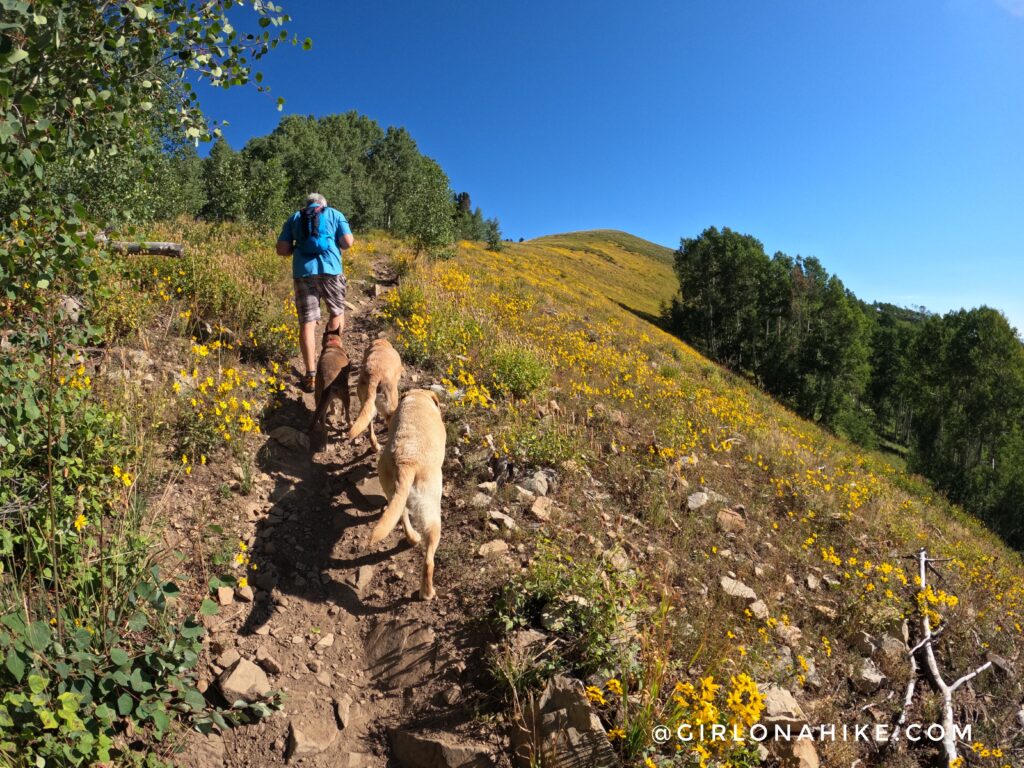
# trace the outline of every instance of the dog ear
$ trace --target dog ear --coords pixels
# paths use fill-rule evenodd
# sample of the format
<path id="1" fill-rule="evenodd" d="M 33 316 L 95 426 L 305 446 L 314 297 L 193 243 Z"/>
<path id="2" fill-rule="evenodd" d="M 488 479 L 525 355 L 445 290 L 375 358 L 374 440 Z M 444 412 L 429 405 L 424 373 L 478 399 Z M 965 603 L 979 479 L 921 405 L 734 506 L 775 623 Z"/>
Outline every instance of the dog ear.
<path id="1" fill-rule="evenodd" d="M 428 390 L 433 400 L 440 410 L 441 403 L 438 394 L 432 390 Z"/>

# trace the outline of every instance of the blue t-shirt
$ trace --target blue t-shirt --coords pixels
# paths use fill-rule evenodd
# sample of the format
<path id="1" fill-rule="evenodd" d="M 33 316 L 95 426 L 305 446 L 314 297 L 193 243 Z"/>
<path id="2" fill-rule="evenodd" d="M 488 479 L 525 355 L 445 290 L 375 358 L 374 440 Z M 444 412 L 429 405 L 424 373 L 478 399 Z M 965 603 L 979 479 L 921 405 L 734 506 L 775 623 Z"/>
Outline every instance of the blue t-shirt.
<path id="1" fill-rule="evenodd" d="M 351 234 L 351 230 L 346 218 L 341 212 L 333 208 L 326 207 L 320 212 L 319 223 L 319 237 L 299 240 L 301 212 L 297 211 L 283 225 L 279 239 L 295 245 L 292 257 L 293 278 L 297 278 L 321 275 L 337 275 L 342 273 L 342 259 L 338 241 L 342 236 Z"/>

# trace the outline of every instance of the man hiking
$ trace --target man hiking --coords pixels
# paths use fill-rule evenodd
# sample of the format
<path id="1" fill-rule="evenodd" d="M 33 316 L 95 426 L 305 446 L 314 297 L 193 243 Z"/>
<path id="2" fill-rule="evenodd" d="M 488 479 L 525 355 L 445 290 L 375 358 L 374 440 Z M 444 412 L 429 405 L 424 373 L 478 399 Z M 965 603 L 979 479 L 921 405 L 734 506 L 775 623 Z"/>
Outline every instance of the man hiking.
<path id="1" fill-rule="evenodd" d="M 344 327 L 344 305 L 347 284 L 343 273 L 341 251 L 346 250 L 354 244 L 354 238 L 346 218 L 341 212 L 328 206 L 325 197 L 317 192 L 307 195 L 305 206 L 294 214 L 284 223 L 276 245 L 277 254 L 283 256 L 291 255 L 296 307 L 300 329 L 300 346 L 305 372 L 300 379 L 300 388 L 307 393 L 314 392 L 316 368 L 315 329 L 320 317 L 320 299 L 326 303 L 330 316 L 324 335 L 341 334 Z"/>

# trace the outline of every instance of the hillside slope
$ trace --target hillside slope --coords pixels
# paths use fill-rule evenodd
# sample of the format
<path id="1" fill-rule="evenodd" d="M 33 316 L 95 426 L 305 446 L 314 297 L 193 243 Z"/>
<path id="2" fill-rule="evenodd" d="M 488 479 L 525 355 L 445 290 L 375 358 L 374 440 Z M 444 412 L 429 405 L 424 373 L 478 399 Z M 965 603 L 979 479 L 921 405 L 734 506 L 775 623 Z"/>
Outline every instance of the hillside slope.
<path id="1" fill-rule="evenodd" d="M 661 305 L 671 299 L 678 289 L 678 283 L 672 268 L 673 258 L 672 250 L 626 233 L 613 230 L 593 230 L 540 237 L 520 244 L 504 244 L 503 258 L 515 260 L 508 263 L 510 268 L 518 268 L 538 282 L 552 285 L 568 280 L 581 289 L 592 290 L 635 311 L 652 317 L 658 315 Z"/>
<path id="2" fill-rule="evenodd" d="M 312 401 L 292 386 L 295 334 L 287 266 L 270 251 L 274 233 L 181 222 L 154 235 L 190 243 L 184 260 L 116 258 L 106 267 L 125 298 L 98 307 L 110 339 L 84 359 L 79 374 L 94 377 L 90 397 L 124 419 L 139 444 L 124 460 L 125 505 L 143 505 L 166 541 L 168 575 L 187 585 L 171 619 L 200 611 L 207 633 L 180 684 L 205 693 L 174 717 L 184 725 L 210 725 L 209 705 L 243 725 L 202 740 L 192 735 L 184 753 L 112 732 L 120 751 L 153 750 L 183 766 L 283 765 L 295 750 L 308 765 L 411 766 L 422 753 L 455 763 L 506 766 L 571 746 L 582 765 L 675 766 L 947 766 L 942 744 L 828 740 L 801 746 L 655 739 L 654 728 L 789 722 L 859 726 L 896 723 L 912 676 L 908 648 L 922 639 L 922 614 L 945 629 L 934 651 L 947 682 L 993 661 L 955 693 L 954 721 L 974 730 L 956 749 L 962 765 L 1024 765 L 1016 713 L 1024 693 L 1014 670 L 1023 649 L 1021 560 L 975 521 L 943 503 L 926 484 L 808 424 L 644 319 L 675 291 L 668 251 L 618 232 L 569 233 L 488 251 L 481 243 L 462 243 L 448 261 L 418 257 L 401 241 L 368 233 L 346 257 L 351 307 L 347 346 L 353 358 L 379 333 L 392 337 L 407 366 L 402 388 L 429 386 L 440 395 L 448 434 L 436 602 L 413 602 L 421 556 L 394 535 L 376 551 L 365 551 L 366 533 L 382 505 L 372 454 L 333 431 L 328 449 L 313 454 L 304 438 Z M 594 711 L 579 742 L 565 743 L 566 731 L 530 721 L 530 704 L 544 690 L 576 712 Z M 942 719 L 942 699 L 921 672 L 905 722 L 931 724 Z M 261 700 L 239 711 L 226 679 L 242 668 Z M 920 591 L 913 553 L 925 546 L 943 579 Z"/>
<path id="3" fill-rule="evenodd" d="M 553 633 L 565 644 L 549 663 L 583 677 L 598 672 L 616 679 L 594 699 L 614 701 L 621 683 L 628 697 L 601 710 L 626 762 L 665 764 L 673 752 L 649 739 L 653 722 L 683 717 L 668 690 L 687 690 L 706 676 L 733 685 L 747 673 L 766 691 L 777 685 L 796 695 L 809 722 L 893 725 L 900 716 L 911 671 L 907 646 L 923 639 L 922 614 L 945 627 L 937 662 L 948 682 L 992 659 L 998 660 L 956 693 L 954 720 L 973 725 L 972 743 L 951 747 L 929 742 L 878 749 L 870 743 L 840 741 L 816 745 L 826 765 L 939 765 L 952 750 L 971 764 L 1020 764 L 1016 714 L 1023 691 L 1016 677 L 1005 677 L 1022 649 L 1020 558 L 973 519 L 944 503 L 925 483 L 805 422 L 642 318 L 675 290 L 667 260 L 624 247 L 623 235 L 589 232 L 541 238 L 494 253 L 464 242 L 455 261 L 424 265 L 392 296 L 389 312 L 404 352 L 435 367 L 455 394 L 449 417 L 464 424 L 461 462 L 466 489 L 485 477 L 489 452 L 557 475 L 560 514 L 544 533 L 528 572 L 515 583 L 515 605 L 498 610 L 505 627 L 552 630 L 551 611 L 576 617 Z M 941 702 L 926 680 L 915 686 L 906 722 L 929 724 L 940 719 Z M 943 561 L 927 590 L 921 591 L 914 554 L 923 547 Z M 694 746 L 694 765 L 706 747 L 717 759 L 742 761 L 728 746 Z M 636 625 L 635 645 L 608 641 L 608 632 Z M 523 680 L 521 668 L 507 678 Z"/>

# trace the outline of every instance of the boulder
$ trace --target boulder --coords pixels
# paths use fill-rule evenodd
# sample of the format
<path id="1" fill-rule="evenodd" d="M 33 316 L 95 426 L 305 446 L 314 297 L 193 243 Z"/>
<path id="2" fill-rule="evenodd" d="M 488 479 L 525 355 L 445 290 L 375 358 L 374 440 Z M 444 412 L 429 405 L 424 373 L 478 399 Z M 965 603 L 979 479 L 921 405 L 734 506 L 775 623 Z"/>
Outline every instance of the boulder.
<path id="1" fill-rule="evenodd" d="M 396 729 L 388 729 L 388 735 L 395 764 L 401 768 L 489 768 L 496 765 L 489 746 L 482 743 L 470 741 L 456 735 L 447 733 L 415 732 Z"/>
<path id="2" fill-rule="evenodd" d="M 813 591 L 819 589 L 821 582 L 820 578 L 814 573 L 809 573 L 806 577 L 805 582 L 808 589 Z"/>
<path id="3" fill-rule="evenodd" d="M 598 716 L 584 693 L 584 686 L 580 681 L 557 674 L 549 682 L 539 698 L 525 709 L 523 725 L 513 732 L 514 757 L 519 766 L 543 765 L 547 768 L 568 768 L 578 766 L 593 768 L 614 768 L 620 764 Z"/>
<path id="4" fill-rule="evenodd" d="M 327 633 L 315 643 L 314 648 L 319 651 L 325 650 L 333 646 L 335 639 L 334 633 Z"/>
<path id="5" fill-rule="evenodd" d="M 227 586 L 222 586 L 217 588 L 217 600 L 220 606 L 228 606 L 232 604 L 234 600 L 234 588 Z"/>
<path id="6" fill-rule="evenodd" d="M 230 705 L 240 700 L 250 703 L 257 701 L 270 692 L 271 687 L 264 671 L 254 663 L 245 658 L 241 658 L 230 667 L 224 670 L 218 678 L 217 683 L 218 689 Z"/>
<path id="7" fill-rule="evenodd" d="M 470 502 L 471 506 L 478 509 L 488 508 L 495 500 L 490 495 L 481 491 L 475 493 Z"/>

